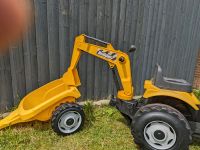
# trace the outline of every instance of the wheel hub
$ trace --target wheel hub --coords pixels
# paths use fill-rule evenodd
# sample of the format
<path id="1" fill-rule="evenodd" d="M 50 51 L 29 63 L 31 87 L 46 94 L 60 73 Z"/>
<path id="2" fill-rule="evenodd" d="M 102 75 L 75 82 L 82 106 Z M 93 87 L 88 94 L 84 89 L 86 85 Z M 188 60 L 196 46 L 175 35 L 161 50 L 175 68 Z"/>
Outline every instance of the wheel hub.
<path id="1" fill-rule="evenodd" d="M 80 114 L 78 112 L 74 111 L 67 111 L 69 112 L 65 112 L 61 117 L 59 120 L 58 125 L 59 129 L 64 133 L 71 133 L 75 131 L 77 129 L 78 129 L 81 124 L 82 120 L 82 118 Z"/>
<path id="2" fill-rule="evenodd" d="M 68 120 L 67 118 L 66 125 L 68 126 L 72 126 L 74 124 L 75 120 L 73 118 L 69 118 Z"/>
<path id="3" fill-rule="evenodd" d="M 159 150 L 165 150 L 169 149 L 174 146 L 174 145 L 176 142 L 176 133 L 174 129 L 167 123 L 162 121 L 152 121 L 145 126 L 144 131 L 144 137 L 147 143 L 152 147 Z"/>
<path id="4" fill-rule="evenodd" d="M 154 133 L 154 135 L 153 135 L 155 139 L 159 140 L 160 141 L 164 140 L 166 136 L 164 132 L 160 130 L 156 130 Z"/>

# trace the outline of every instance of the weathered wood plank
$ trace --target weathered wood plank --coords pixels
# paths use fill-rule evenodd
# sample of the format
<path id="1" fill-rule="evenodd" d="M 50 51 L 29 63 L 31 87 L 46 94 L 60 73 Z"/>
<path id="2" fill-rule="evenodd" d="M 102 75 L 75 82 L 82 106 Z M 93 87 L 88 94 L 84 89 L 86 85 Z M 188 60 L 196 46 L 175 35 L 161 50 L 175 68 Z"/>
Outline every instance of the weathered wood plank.
<path id="1" fill-rule="evenodd" d="M 105 8 L 104 12 L 105 10 L 104 23 L 104 40 L 108 42 L 112 41 L 111 40 L 111 34 L 112 26 L 111 22 L 112 18 L 112 5 L 113 1 L 109 0 L 109 1 L 106 0 L 105 3 Z M 102 98 L 106 98 L 112 94 L 113 93 L 110 93 L 108 88 L 112 81 L 111 79 L 112 75 L 111 77 L 111 71 L 107 63 L 105 61 L 102 66 L 102 78 L 103 76 L 102 83 L 103 83 L 102 87 L 102 91 L 101 96 Z"/>
<path id="2" fill-rule="evenodd" d="M 25 33 L 23 41 L 24 60 L 25 72 L 26 88 L 26 92 L 28 93 L 33 90 L 37 88 L 38 86 L 38 75 L 37 58 L 36 40 L 35 25 L 35 21 L 33 21 L 33 22 L 30 26 L 29 24 L 28 31 L 30 32 Z M 32 2 L 32 11 L 35 11 L 34 5 L 34 1 L 30 1 Z"/>
<path id="3" fill-rule="evenodd" d="M 79 16 L 78 18 L 79 13 L 78 15 L 79 7 L 79 0 L 69 0 L 69 23 L 70 27 L 69 30 L 70 28 L 69 36 L 70 34 L 69 39 L 69 49 L 70 47 L 69 51 L 70 53 L 69 52 L 70 59 L 72 54 L 74 43 L 75 38 L 78 34 Z M 69 61 L 72 59 L 67 60 Z"/>
<path id="4" fill-rule="evenodd" d="M 120 11 L 119 18 L 118 22 L 119 22 L 118 39 L 117 38 L 118 42 L 118 49 L 123 50 L 121 51 L 125 50 L 123 48 L 125 43 L 124 40 L 125 40 L 124 37 L 125 23 L 126 19 L 125 21 L 126 17 L 126 6 L 127 0 L 121 0 L 120 5 Z"/>
<path id="5" fill-rule="evenodd" d="M 81 100 L 82 98 L 83 100 L 87 98 L 87 90 L 91 90 L 92 89 L 87 89 L 87 84 L 90 84 L 88 83 L 87 82 L 87 56 L 88 54 L 83 53 L 81 57 L 81 59 L 79 65 L 79 74 L 81 78 L 81 83 L 82 87 L 81 85 L 80 90 L 82 94 Z M 87 13 L 88 7 L 88 0 L 80 0 L 79 3 L 79 34 L 87 34 L 88 26 L 88 11 Z"/>
<path id="6" fill-rule="evenodd" d="M 10 48 L 10 63 L 11 69 L 12 81 L 13 95 L 14 101 L 14 105 L 15 105 L 19 104 L 20 100 L 25 96 L 26 90 L 26 84 L 24 78 L 25 80 L 25 70 L 24 63 L 23 52 L 22 45 L 18 46 L 19 47 L 14 46 Z"/>
<path id="7" fill-rule="evenodd" d="M 123 47 L 122 49 L 126 52 L 128 52 L 128 50 L 130 47 L 129 42 L 130 44 L 130 38 L 131 32 L 132 18 L 134 18 L 133 14 L 134 8 L 133 10 L 133 5 L 134 1 L 132 0 L 127 0 L 126 9 L 125 17 L 124 30 L 123 43 Z"/>
<path id="8" fill-rule="evenodd" d="M 141 61 L 142 66 L 141 79 L 139 79 L 140 81 L 140 91 L 144 90 L 143 89 L 142 85 L 144 85 L 144 80 L 142 79 L 145 79 L 147 75 L 146 72 L 148 69 L 148 60 L 150 56 L 151 58 L 152 52 L 150 48 L 150 44 L 151 40 L 152 29 L 155 24 L 154 15 L 156 12 L 154 8 L 155 8 L 155 1 L 145 1 L 144 15 L 143 30 L 143 40 L 145 41 L 141 42 L 144 44 L 142 45 L 143 53 L 144 53 L 142 59 L 141 58 L 142 62 Z"/>
<path id="9" fill-rule="evenodd" d="M 59 0 L 59 45 L 60 63 L 60 75 L 62 75 L 65 71 L 66 73 L 67 66 L 69 66 L 70 60 L 69 61 L 70 57 L 69 55 L 70 53 L 70 49 L 69 44 L 70 46 L 69 36 L 70 38 L 69 29 L 69 1 L 63 0 Z"/>
<path id="10" fill-rule="evenodd" d="M 95 99 L 99 99 L 97 98 L 101 97 L 102 89 L 102 84 L 105 84 L 103 83 L 102 82 L 102 78 L 103 80 L 102 73 L 102 60 L 100 60 L 96 58 L 95 59 L 95 74 L 94 93 Z M 104 37 L 104 25 L 103 27 L 104 19 L 104 8 L 105 0 L 97 0 L 97 22 L 96 33 L 96 37 L 102 40 L 105 40 L 103 39 Z"/>
<path id="11" fill-rule="evenodd" d="M 94 57 L 92 56 L 88 56 L 87 65 L 87 98 L 90 99 L 94 99 L 94 88 L 95 90 L 94 84 L 94 80 L 95 76 L 94 73 L 95 68 L 94 61 Z M 97 11 L 96 7 L 97 9 L 97 3 L 96 5 L 97 1 L 95 0 L 89 0 L 88 13 L 88 35 L 91 36 L 95 37 L 96 35 L 96 19 Z"/>
<path id="12" fill-rule="evenodd" d="M 50 80 L 54 80 L 58 78 L 60 75 L 60 67 L 59 46 L 59 0 L 48 0 L 47 3 L 47 12 L 48 30 L 48 39 L 49 57 L 49 64 Z"/>
<path id="13" fill-rule="evenodd" d="M 38 75 L 37 58 L 36 40 L 35 35 L 35 29 L 33 25 L 33 29 L 32 29 L 28 32 L 25 35 L 25 37 L 23 41 L 24 57 L 25 72 L 26 88 L 26 92 L 29 92 L 37 88 L 38 86 Z"/>
<path id="14" fill-rule="evenodd" d="M 118 34 L 119 24 L 118 24 L 120 8 L 120 0 L 113 0 L 112 11 L 112 23 L 111 38 L 111 42 L 115 49 L 119 48 L 118 47 L 117 40 Z M 109 84 L 109 90 L 108 92 L 113 95 L 115 92 L 116 94 L 116 90 L 112 76 L 112 75 L 111 73 L 109 78 L 111 79 L 108 81 L 112 82 Z"/>
<path id="15" fill-rule="evenodd" d="M 14 106 L 12 86 L 12 81 L 11 72 L 10 61 L 9 56 L 0 56 L 0 83 L 1 81 L 0 88 L 0 108 L 1 112 L 3 112 L 7 111 L 12 107 Z"/>
<path id="16" fill-rule="evenodd" d="M 37 53 L 38 71 L 38 80 L 39 86 L 43 85 L 48 82 L 50 78 L 49 71 L 49 60 L 48 43 L 48 33 L 47 16 L 47 1 L 45 0 L 35 0 L 35 7 L 36 15 L 35 13 L 36 31 L 36 35 Z"/>
<path id="17" fill-rule="evenodd" d="M 160 1 L 158 0 L 157 3 L 158 7 L 157 14 L 157 18 L 156 25 L 154 29 L 155 29 L 155 39 L 153 43 L 151 45 L 150 50 L 151 48 L 153 52 L 151 59 L 148 60 L 149 68 L 149 72 L 146 74 L 149 74 L 150 77 L 149 78 L 153 76 L 154 75 L 156 63 L 160 64 L 159 60 L 158 62 L 159 56 L 158 58 L 160 50 L 159 47 L 159 43 L 162 43 L 163 42 L 161 37 L 163 33 L 162 27 L 163 23 L 165 20 L 165 8 L 166 10 L 165 5 L 166 1 Z M 152 59 L 152 64 L 151 62 Z M 153 37 L 152 39 L 154 39 Z"/>

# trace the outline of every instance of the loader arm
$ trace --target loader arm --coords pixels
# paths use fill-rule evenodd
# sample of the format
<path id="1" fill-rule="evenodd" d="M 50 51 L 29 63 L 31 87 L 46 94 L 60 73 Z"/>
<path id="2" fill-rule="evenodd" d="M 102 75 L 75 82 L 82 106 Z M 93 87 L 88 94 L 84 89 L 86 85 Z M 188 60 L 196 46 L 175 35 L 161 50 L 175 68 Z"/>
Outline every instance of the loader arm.
<path id="1" fill-rule="evenodd" d="M 117 98 L 124 100 L 132 100 L 133 94 L 132 78 L 131 74 L 130 61 L 129 57 L 126 53 L 122 52 L 119 50 L 115 50 L 111 44 L 85 35 L 81 35 L 77 37 L 76 37 L 70 66 L 69 66 L 68 70 L 63 76 L 63 80 L 69 85 L 74 86 L 78 86 L 80 85 L 80 81 L 77 69 L 76 67 L 80 59 L 82 52 L 85 52 L 103 60 L 108 62 L 109 66 L 113 71 L 118 92 L 117 93 Z M 114 71 L 114 68 L 116 68 L 118 72 L 120 80 L 121 80 L 121 87 L 119 86 L 118 81 L 116 75 Z"/>

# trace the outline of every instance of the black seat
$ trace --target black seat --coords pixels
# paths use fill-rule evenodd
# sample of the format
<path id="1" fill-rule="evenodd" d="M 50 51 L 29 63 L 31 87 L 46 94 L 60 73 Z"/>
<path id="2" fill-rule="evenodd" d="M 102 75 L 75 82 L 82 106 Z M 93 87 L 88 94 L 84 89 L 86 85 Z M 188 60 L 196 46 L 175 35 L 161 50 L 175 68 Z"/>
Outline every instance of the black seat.
<path id="1" fill-rule="evenodd" d="M 153 78 L 153 84 L 158 87 L 160 88 L 172 90 L 181 91 L 188 92 L 192 92 L 192 85 L 185 80 L 181 79 L 177 79 L 165 77 L 162 75 L 162 71 L 161 67 L 157 64 L 156 70 Z"/>

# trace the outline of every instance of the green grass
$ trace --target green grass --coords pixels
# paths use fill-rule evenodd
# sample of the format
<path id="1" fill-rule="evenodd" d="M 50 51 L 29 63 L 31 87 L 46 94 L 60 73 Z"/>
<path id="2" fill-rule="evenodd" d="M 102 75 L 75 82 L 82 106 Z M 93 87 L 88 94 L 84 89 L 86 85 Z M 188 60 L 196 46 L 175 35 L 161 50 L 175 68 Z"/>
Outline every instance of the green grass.
<path id="1" fill-rule="evenodd" d="M 194 89 L 193 91 L 195 95 L 199 100 L 200 98 L 200 89 Z"/>
<path id="2" fill-rule="evenodd" d="M 71 136 L 63 137 L 56 135 L 52 130 L 49 123 L 34 122 L 30 123 L 26 123 L 22 124 L 0 131 L 0 150 L 36 150 L 34 149 L 41 150 L 135 150 L 137 149 L 134 143 L 131 135 L 130 130 L 127 126 L 124 119 L 116 109 L 106 106 L 97 107 L 93 107 L 88 103 L 86 107 L 85 107 L 87 115 L 87 119 L 83 130 Z M 200 150 L 200 142 L 196 141 L 193 145 L 190 146 L 191 150 Z M 89 119 L 90 116 L 94 119 Z"/>

